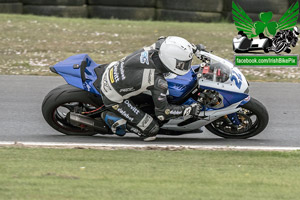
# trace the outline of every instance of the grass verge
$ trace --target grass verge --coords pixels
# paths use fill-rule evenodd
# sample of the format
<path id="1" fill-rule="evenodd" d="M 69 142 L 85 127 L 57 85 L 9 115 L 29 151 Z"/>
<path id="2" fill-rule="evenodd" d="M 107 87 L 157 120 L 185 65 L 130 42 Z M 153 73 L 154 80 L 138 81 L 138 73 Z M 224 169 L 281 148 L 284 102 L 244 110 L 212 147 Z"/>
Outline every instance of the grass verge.
<path id="1" fill-rule="evenodd" d="M 0 74 L 11 74 L 52 75 L 49 70 L 48 67 L 74 54 L 87 53 L 99 64 L 108 63 L 121 58 L 144 46 L 152 44 L 160 36 L 177 35 L 185 38 L 194 43 L 201 43 L 207 46 L 207 50 L 213 50 L 216 55 L 223 57 L 229 60 L 233 60 L 232 41 L 237 32 L 233 24 L 224 22 L 216 23 L 159 22 L 157 21 L 141 21 L 94 19 L 81 19 L 65 18 L 47 17 L 27 15 L 16 15 L 0 14 Z M 285 68 L 277 69 L 271 68 L 269 69 L 241 69 L 249 81 L 281 81 L 300 82 L 300 68 L 287 69 Z M 292 51 L 295 55 L 300 53 L 300 48 L 298 44 Z"/>
<path id="2" fill-rule="evenodd" d="M 235 151 L 199 151 L 195 150 L 173 151 L 167 151 L 107 150 L 77 149 L 46 149 L 24 148 L 10 148 L 0 147 L 0 199 L 41 199 L 45 200 L 50 199 L 135 199 L 215 199 L 231 200 L 236 199 L 264 199 L 299 199 L 300 173 L 299 163 L 300 159 L 300 152 L 257 152 Z"/>

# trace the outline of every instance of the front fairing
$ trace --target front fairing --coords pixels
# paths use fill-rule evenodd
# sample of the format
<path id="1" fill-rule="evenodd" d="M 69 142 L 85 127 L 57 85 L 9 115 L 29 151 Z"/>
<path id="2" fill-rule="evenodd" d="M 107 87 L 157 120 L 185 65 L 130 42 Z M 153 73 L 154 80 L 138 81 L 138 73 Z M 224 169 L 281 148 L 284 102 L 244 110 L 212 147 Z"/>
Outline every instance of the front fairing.
<path id="1" fill-rule="evenodd" d="M 238 102 L 241 102 L 249 97 L 248 92 L 248 83 L 246 79 L 239 69 L 233 66 L 233 64 L 227 60 L 221 58 L 212 54 L 205 52 L 201 52 L 201 55 L 206 58 L 206 62 L 202 63 L 197 74 L 198 80 L 198 84 L 201 89 L 213 90 L 218 92 L 220 96 L 218 96 L 222 99 L 222 103 L 215 109 L 226 107 Z"/>
<path id="2" fill-rule="evenodd" d="M 202 64 L 198 73 L 198 82 L 199 86 L 213 88 L 221 90 L 224 90 L 237 93 L 245 93 L 248 88 L 248 84 L 246 79 L 239 69 L 233 66 L 233 64 L 227 60 L 206 52 L 201 52 L 201 54 L 209 59 L 207 63 Z"/>

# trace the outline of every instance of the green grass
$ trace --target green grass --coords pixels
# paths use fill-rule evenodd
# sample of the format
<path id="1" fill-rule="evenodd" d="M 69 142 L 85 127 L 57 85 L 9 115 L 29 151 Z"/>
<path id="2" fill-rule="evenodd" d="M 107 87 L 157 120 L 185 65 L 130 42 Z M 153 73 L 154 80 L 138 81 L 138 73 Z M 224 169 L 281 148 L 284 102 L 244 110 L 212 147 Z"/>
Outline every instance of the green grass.
<path id="1" fill-rule="evenodd" d="M 250 199 L 272 200 L 277 199 L 299 199 L 300 193 L 300 169 L 299 165 L 300 159 L 300 152 L 254 152 L 232 151 L 194 151 L 190 150 L 180 151 L 164 151 L 110 150 L 74 149 L 50 149 L 6 148 L 1 147 L 0 152 L 0 199 L 41 199 L 45 200 L 50 199 L 133 199 L 202 199 L 209 200 L 222 199 L 226 200 L 241 199 L 245 200 Z"/>
<path id="2" fill-rule="evenodd" d="M 138 49 L 151 44 L 160 36 L 177 35 L 185 38 L 191 42 L 204 44 L 208 50 L 213 50 L 216 55 L 223 57 L 229 60 L 233 60 L 232 41 L 237 32 L 233 24 L 224 22 L 216 23 L 196 23 L 145 21 L 113 20 L 101 19 L 80 19 L 66 18 L 46 17 L 27 15 L 14 15 L 0 14 L 0 74 L 22 74 L 45 75 L 52 75 L 49 70 L 48 67 L 74 54 L 87 53 L 98 63 L 106 63 L 118 60 Z M 242 70 L 250 81 L 283 81 L 300 82 L 300 68 L 294 69 L 281 69 L 284 73 L 277 76 L 276 69 L 256 69 L 259 75 L 255 75 L 249 70 Z M 299 45 L 291 51 L 295 54 L 300 54 Z M 196 58 L 193 64 L 196 64 Z"/>

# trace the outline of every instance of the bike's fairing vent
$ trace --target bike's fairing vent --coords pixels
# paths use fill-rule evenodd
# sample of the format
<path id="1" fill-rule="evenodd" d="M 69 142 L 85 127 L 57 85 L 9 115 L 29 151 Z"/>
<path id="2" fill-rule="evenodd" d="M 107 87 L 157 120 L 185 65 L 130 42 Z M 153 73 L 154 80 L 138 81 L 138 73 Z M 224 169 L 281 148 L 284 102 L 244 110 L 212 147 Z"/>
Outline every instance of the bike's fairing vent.
<path id="1" fill-rule="evenodd" d="M 193 71 L 194 70 L 190 70 L 188 73 L 182 76 L 176 76 L 178 75 L 171 76 L 167 76 L 165 77 L 168 83 L 169 95 L 174 102 L 181 100 L 182 98 L 194 88 L 197 80 L 196 75 Z"/>

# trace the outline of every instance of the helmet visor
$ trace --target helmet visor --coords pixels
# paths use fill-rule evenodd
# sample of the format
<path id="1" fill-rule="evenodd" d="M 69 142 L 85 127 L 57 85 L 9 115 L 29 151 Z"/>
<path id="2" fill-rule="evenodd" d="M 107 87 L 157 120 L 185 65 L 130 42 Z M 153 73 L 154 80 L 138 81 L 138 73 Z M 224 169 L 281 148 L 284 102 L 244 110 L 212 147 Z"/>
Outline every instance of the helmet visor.
<path id="1" fill-rule="evenodd" d="M 184 61 L 176 60 L 176 69 L 178 69 L 184 71 L 188 71 L 191 67 L 192 59 L 191 59 L 187 61 Z"/>

